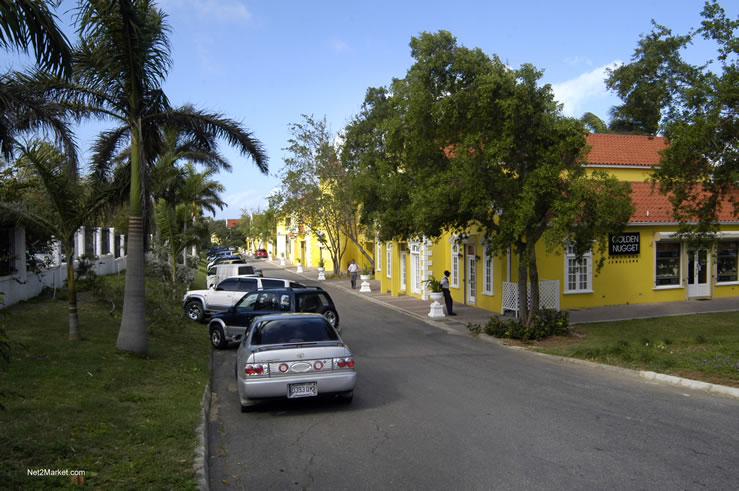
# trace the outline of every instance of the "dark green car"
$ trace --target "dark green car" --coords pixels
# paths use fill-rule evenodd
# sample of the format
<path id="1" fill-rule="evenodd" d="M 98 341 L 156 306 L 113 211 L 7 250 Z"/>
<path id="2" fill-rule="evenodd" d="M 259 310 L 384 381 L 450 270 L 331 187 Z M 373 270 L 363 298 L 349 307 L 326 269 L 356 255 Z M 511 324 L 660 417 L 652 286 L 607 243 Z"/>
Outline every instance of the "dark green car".
<path id="1" fill-rule="evenodd" d="M 306 287 L 304 288 L 283 288 L 255 291 L 247 293 L 230 309 L 213 314 L 208 326 L 211 343 L 216 349 L 223 349 L 231 342 L 241 340 L 247 329 L 255 318 L 263 315 L 295 312 L 306 313 L 317 313 L 323 315 L 333 327 L 339 331 L 339 316 L 332 299 L 328 293 L 319 287 Z"/>

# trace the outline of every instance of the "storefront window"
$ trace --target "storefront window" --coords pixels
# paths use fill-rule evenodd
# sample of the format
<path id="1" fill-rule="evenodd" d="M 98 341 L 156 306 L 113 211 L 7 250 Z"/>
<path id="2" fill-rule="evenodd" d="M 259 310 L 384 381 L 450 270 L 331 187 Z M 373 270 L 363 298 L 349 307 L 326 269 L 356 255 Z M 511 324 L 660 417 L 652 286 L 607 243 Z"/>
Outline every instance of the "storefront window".
<path id="1" fill-rule="evenodd" d="M 655 285 L 659 286 L 680 285 L 680 259 L 681 243 L 674 243 L 656 242 L 656 260 Z"/>
<path id="2" fill-rule="evenodd" d="M 582 292 L 592 292 L 592 251 L 585 253 L 578 261 L 574 248 L 571 244 L 567 244 L 565 258 L 565 292 L 571 293 Z"/>
<path id="3" fill-rule="evenodd" d="M 720 242 L 718 245 L 717 268 L 717 282 L 735 282 L 739 280 L 738 275 L 738 258 L 739 242 L 736 241 L 732 242 Z"/>

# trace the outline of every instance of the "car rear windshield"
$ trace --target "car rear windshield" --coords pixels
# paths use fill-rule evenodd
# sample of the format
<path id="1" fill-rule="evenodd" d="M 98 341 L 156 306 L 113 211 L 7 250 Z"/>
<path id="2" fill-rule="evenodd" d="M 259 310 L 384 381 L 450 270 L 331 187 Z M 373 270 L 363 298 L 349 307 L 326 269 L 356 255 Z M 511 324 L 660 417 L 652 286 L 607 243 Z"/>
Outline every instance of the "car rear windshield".
<path id="1" fill-rule="evenodd" d="M 309 342 L 335 341 L 339 339 L 337 333 L 328 323 L 324 318 L 320 317 L 309 319 L 278 319 L 265 321 L 258 326 L 252 337 L 252 345 L 283 344 Z"/>

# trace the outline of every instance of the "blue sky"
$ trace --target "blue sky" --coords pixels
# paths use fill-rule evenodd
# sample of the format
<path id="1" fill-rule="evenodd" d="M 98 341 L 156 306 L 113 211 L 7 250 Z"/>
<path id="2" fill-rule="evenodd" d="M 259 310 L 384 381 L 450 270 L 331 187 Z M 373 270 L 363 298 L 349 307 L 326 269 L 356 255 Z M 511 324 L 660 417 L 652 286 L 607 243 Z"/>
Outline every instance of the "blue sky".
<path id="1" fill-rule="evenodd" d="M 215 216 L 219 219 L 238 218 L 243 210 L 265 209 L 267 194 L 280 183 L 276 176 L 281 169 L 289 135 L 288 124 L 300 121 L 301 113 L 327 118 L 333 132 L 339 132 L 359 110 L 367 88 L 388 85 L 394 77 L 403 77 L 412 63 L 409 46 L 410 38 L 424 31 L 448 30 L 458 39 L 458 44 L 496 54 L 514 68 L 528 62 L 544 70 L 543 83 L 551 83 L 566 115 L 579 116 L 588 110 L 607 120 L 609 108 L 619 100 L 604 90 L 603 75 L 605 67 L 629 60 L 641 35 L 651 31 L 651 18 L 681 34 L 698 25 L 703 2 L 694 0 L 621 0 L 617 2 L 563 0 L 475 1 L 345 1 L 159 0 L 158 5 L 168 13 L 174 64 L 164 87 L 173 105 L 191 103 L 197 107 L 217 111 L 244 124 L 264 145 L 269 156 L 270 176 L 261 175 L 250 160 L 225 146 L 221 149 L 233 165 L 232 173 L 221 173 L 217 179 L 227 188 L 221 197 L 230 205 Z M 78 134 L 83 152 L 100 125 L 85 125 Z M 0 69 L 19 68 L 17 58 L 0 52 Z M 59 12 L 74 6 L 75 2 L 65 0 Z M 722 1 L 727 10 L 730 2 Z"/>

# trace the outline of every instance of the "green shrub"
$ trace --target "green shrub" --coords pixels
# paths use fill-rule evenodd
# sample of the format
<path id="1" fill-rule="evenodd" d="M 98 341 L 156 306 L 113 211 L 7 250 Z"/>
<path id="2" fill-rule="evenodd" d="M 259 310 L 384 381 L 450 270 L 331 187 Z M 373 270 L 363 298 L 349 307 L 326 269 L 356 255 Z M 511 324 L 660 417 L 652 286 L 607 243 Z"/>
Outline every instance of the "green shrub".
<path id="1" fill-rule="evenodd" d="M 466 326 L 467 330 L 473 334 L 473 335 L 477 335 L 481 333 L 483 329 L 483 326 L 479 324 L 473 323 L 467 323 Z"/>
<path id="2" fill-rule="evenodd" d="M 528 326 L 524 325 L 520 320 L 505 320 L 498 317 L 493 317 L 487 322 L 483 328 L 484 332 L 489 335 L 494 337 L 516 339 L 524 341 L 529 341 L 543 339 L 552 335 L 561 336 L 568 336 L 570 330 L 568 313 L 551 310 L 543 310 L 539 314 L 534 316 Z"/>

